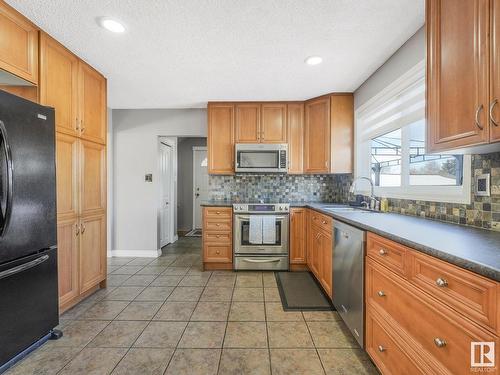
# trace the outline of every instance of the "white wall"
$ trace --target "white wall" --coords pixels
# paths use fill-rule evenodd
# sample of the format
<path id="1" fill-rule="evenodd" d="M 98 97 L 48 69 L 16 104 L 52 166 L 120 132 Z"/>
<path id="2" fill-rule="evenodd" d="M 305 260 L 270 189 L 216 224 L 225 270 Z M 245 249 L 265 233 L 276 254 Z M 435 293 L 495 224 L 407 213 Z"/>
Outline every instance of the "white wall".
<path id="1" fill-rule="evenodd" d="M 202 109 L 161 109 L 145 110 L 113 110 L 112 116 L 113 122 L 113 238 L 113 255 L 134 256 L 151 256 L 157 253 L 159 246 L 158 223 L 157 219 L 159 199 L 158 136 L 196 136 L 207 137 L 206 110 Z M 153 183 L 143 181 L 146 173 L 153 173 Z"/>
<path id="2" fill-rule="evenodd" d="M 354 108 L 357 109 L 382 90 L 419 62 L 425 59 L 426 49 L 425 26 L 420 29 L 404 44 L 354 92 Z"/>

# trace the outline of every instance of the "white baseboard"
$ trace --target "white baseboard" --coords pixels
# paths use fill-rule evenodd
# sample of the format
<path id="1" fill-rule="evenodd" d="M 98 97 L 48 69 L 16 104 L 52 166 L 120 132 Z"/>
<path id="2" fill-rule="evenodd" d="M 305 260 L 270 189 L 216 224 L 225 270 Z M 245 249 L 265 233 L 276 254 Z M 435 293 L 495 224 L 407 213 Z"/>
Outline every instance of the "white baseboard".
<path id="1" fill-rule="evenodd" d="M 113 250 L 109 252 L 108 253 L 108 258 L 109 256 L 116 257 L 141 257 L 156 258 L 162 255 L 161 250 L 157 249 L 159 250 Z"/>

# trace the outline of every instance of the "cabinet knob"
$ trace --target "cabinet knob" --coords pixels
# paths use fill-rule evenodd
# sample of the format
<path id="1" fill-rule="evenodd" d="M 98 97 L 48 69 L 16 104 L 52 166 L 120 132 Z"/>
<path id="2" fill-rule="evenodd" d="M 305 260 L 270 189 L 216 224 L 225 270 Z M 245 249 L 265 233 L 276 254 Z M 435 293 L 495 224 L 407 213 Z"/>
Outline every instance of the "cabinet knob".
<path id="1" fill-rule="evenodd" d="M 438 287 L 447 287 L 448 285 L 448 283 L 446 279 L 439 277 L 441 278 L 436 279 L 436 281 L 435 282 Z"/>
<path id="2" fill-rule="evenodd" d="M 382 248 L 379 250 L 379 254 L 382 256 L 384 256 L 388 253 L 387 250 L 386 250 Z"/>
<path id="3" fill-rule="evenodd" d="M 386 296 L 385 292 L 381 290 L 382 291 L 378 291 L 377 293 L 379 297 L 382 297 Z"/>
<path id="4" fill-rule="evenodd" d="M 322 224 L 326 224 L 328 223 L 324 220 L 322 220 Z"/>
<path id="5" fill-rule="evenodd" d="M 220 250 L 217 250 L 216 253 L 218 256 L 220 254 Z"/>
<path id="6" fill-rule="evenodd" d="M 216 235 L 216 238 L 220 238 L 220 235 Z"/>
<path id="7" fill-rule="evenodd" d="M 216 211 L 216 214 L 219 215 L 220 215 L 220 211 Z"/>
<path id="8" fill-rule="evenodd" d="M 379 345 L 378 348 L 379 352 L 382 352 L 386 351 L 386 348 L 381 345 Z"/>
<path id="9" fill-rule="evenodd" d="M 218 227 L 220 227 L 220 224 L 218 223 L 215 225 Z"/>
<path id="10" fill-rule="evenodd" d="M 435 338 L 434 341 L 435 345 L 440 348 L 442 348 L 446 346 L 447 344 L 445 340 L 440 338 Z"/>

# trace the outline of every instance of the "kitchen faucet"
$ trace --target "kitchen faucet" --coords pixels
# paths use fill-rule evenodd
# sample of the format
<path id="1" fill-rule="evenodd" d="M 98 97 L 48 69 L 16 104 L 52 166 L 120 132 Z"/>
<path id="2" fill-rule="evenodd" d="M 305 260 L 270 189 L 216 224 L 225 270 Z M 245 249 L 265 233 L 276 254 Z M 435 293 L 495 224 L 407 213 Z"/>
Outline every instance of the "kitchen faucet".
<path id="1" fill-rule="evenodd" d="M 354 194 L 355 190 L 356 182 L 360 180 L 367 180 L 370 184 L 370 201 L 369 203 L 365 201 L 361 202 L 362 206 L 364 203 L 368 209 L 376 209 L 377 203 L 379 203 L 374 194 L 374 184 L 371 178 L 370 178 L 362 176 L 355 178 L 352 183 L 349 190 L 349 193 Z"/>

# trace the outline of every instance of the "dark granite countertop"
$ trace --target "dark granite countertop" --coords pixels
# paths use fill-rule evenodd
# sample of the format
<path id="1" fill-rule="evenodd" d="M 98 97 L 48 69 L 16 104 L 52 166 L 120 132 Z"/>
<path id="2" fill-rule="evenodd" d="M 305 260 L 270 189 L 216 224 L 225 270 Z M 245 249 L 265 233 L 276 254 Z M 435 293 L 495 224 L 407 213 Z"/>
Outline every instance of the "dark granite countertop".
<path id="1" fill-rule="evenodd" d="M 358 211 L 334 212 L 324 209 L 335 204 L 329 203 L 290 202 L 291 207 L 307 207 L 332 217 L 338 220 L 354 226 L 380 235 L 422 252 L 497 281 L 500 281 L 500 232 L 491 231 L 432 220 L 423 218 L 392 213 L 362 213 Z M 210 201 L 203 202 L 202 206 L 231 206 L 233 201 Z"/>

